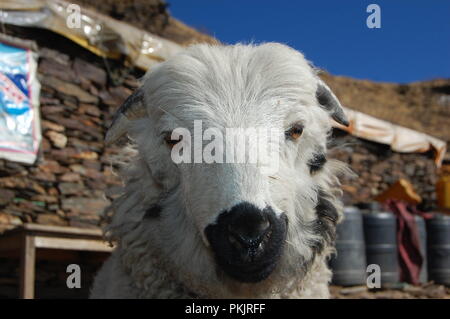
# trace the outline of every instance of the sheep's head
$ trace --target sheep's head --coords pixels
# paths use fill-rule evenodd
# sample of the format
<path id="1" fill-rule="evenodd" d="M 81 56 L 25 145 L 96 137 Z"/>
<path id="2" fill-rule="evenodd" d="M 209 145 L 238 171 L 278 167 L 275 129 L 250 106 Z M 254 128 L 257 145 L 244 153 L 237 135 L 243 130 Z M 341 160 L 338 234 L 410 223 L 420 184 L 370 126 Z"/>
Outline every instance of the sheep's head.
<path id="1" fill-rule="evenodd" d="M 331 127 L 330 117 L 346 126 L 347 121 L 337 100 L 300 53 L 283 45 L 270 43 L 258 46 L 215 46 L 199 45 L 193 46 L 156 67 L 147 74 L 142 85 L 121 107 L 107 136 L 107 141 L 112 142 L 127 131 L 136 143 L 142 164 L 130 181 L 149 179 L 132 190 L 140 194 L 142 218 L 140 229 L 149 233 L 146 239 L 175 274 L 206 286 L 278 288 L 277 285 L 305 274 L 317 255 L 331 243 L 338 214 L 334 202 L 334 195 L 328 190 L 335 177 L 326 160 L 327 135 Z M 262 156 L 252 157 L 256 152 Z"/>

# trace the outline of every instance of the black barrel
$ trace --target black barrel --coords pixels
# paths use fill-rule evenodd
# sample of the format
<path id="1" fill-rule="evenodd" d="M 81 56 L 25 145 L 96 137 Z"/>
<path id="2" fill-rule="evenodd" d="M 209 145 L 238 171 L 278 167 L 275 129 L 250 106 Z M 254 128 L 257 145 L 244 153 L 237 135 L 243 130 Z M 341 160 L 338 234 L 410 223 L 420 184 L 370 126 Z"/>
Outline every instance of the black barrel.
<path id="1" fill-rule="evenodd" d="M 381 285 L 397 283 L 399 282 L 399 270 L 396 235 L 396 217 L 392 213 L 384 212 L 378 212 L 376 213 L 365 213 L 363 217 L 364 225 L 364 231 L 366 247 L 366 251 L 367 265 L 375 264 L 380 266 L 381 274 Z"/>
<path id="2" fill-rule="evenodd" d="M 421 283 L 425 283 L 428 281 L 427 266 L 427 248 L 426 241 L 427 243 L 426 232 L 426 225 L 424 220 L 421 216 L 415 215 L 415 219 L 418 230 L 419 236 L 420 251 L 423 258 L 423 261 L 419 278 L 419 282 Z"/>
<path id="3" fill-rule="evenodd" d="M 435 214 L 432 219 L 427 220 L 427 234 L 428 256 L 428 271 L 429 279 L 439 284 L 450 285 L 450 216 L 446 216 L 441 214 Z"/>
<path id="4" fill-rule="evenodd" d="M 337 226 L 337 232 L 336 247 L 337 255 L 332 258 L 330 262 L 330 265 L 333 271 L 333 284 L 343 286 L 364 285 L 366 282 L 366 261 L 364 240 L 363 227 L 363 221 L 361 212 L 355 207 L 346 207 L 344 210 L 344 221 Z"/>

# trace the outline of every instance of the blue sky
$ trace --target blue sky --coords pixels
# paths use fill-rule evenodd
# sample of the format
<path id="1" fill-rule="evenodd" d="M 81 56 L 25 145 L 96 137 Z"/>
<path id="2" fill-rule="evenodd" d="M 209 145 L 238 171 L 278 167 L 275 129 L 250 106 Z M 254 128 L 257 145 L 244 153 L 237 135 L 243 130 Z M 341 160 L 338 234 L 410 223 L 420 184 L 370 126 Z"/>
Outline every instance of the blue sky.
<path id="1" fill-rule="evenodd" d="M 171 14 L 185 23 L 211 34 L 226 43 L 275 41 L 285 43 L 301 51 L 317 66 L 325 69 L 333 74 L 377 81 L 405 83 L 443 77 L 450 78 L 450 0 L 348 0 L 342 1 L 330 0 L 306 1 L 284 0 L 244 0 L 240 1 L 220 0 L 167 0 Z M 366 25 L 366 19 L 370 14 L 365 11 L 370 3 L 377 3 L 381 9 L 381 29 L 369 29 Z"/>

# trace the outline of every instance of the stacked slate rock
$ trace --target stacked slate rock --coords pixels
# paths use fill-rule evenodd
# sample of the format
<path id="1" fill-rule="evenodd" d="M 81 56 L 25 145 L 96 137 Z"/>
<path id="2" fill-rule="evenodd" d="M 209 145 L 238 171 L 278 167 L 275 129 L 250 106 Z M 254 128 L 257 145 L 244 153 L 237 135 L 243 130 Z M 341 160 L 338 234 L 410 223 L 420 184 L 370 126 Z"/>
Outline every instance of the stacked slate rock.
<path id="1" fill-rule="evenodd" d="M 351 168 L 358 176 L 353 179 L 343 177 L 344 199 L 347 205 L 370 202 L 377 195 L 388 189 L 392 185 L 401 178 L 408 180 L 413 185 L 414 189 L 421 197 L 423 201 L 419 206 L 420 209 L 427 211 L 436 209 L 436 197 L 435 184 L 437 180 L 437 169 L 431 152 L 422 154 L 418 153 L 402 153 L 394 152 L 386 145 L 370 142 L 336 130 L 331 152 L 331 157 L 338 159 L 348 164 Z"/>
<path id="2" fill-rule="evenodd" d="M 137 79 L 143 72 L 128 68 L 117 62 L 114 66 L 110 60 L 104 60 L 84 51 L 80 48 L 76 50 L 55 44 L 52 48 L 41 45 L 39 51 L 39 62 L 38 73 L 42 88 L 40 97 L 41 123 L 43 137 L 38 160 L 34 165 L 25 165 L 0 159 L 0 232 L 7 228 L 27 222 L 56 225 L 83 227 L 98 227 L 102 211 L 110 203 L 104 194 L 105 189 L 121 183 L 112 171 L 111 158 L 118 153 L 118 147 L 105 148 L 103 143 L 104 135 L 115 110 L 138 85 Z"/>

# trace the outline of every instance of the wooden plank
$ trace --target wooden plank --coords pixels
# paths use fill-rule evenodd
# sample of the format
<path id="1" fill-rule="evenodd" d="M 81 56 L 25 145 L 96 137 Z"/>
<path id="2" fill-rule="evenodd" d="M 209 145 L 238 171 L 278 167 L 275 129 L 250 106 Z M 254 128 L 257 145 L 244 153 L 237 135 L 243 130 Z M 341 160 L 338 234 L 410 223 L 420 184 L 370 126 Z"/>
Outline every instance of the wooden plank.
<path id="1" fill-rule="evenodd" d="M 92 236 L 101 238 L 103 235 L 101 229 L 87 229 L 74 227 L 56 226 L 27 223 L 23 225 L 23 229 L 29 232 L 33 232 L 52 233 L 64 235 L 70 234 L 74 235 L 85 236 Z"/>
<path id="2" fill-rule="evenodd" d="M 35 240 L 35 244 L 37 248 L 63 249 L 68 250 L 92 251 L 105 252 L 110 252 L 114 249 L 105 242 L 101 240 L 88 239 L 66 238 L 49 237 L 37 236 Z"/>
<path id="3" fill-rule="evenodd" d="M 22 239 L 23 239 L 23 245 L 21 251 L 20 281 L 20 297 L 23 299 L 34 299 L 35 269 L 35 240 L 34 236 L 24 235 Z"/>

